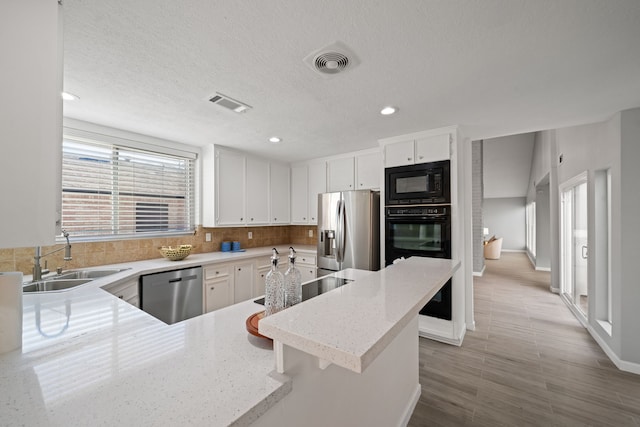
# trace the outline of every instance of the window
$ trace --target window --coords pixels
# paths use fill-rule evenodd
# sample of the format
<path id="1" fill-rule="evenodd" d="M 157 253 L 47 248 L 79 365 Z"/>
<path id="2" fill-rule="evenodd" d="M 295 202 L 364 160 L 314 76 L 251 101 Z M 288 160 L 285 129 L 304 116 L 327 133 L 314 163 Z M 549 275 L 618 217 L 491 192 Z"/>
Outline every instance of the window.
<path id="1" fill-rule="evenodd" d="M 157 147 L 152 151 L 135 142 L 72 130 L 66 128 L 63 143 L 62 176 L 62 227 L 74 237 L 103 239 L 130 237 L 142 237 L 161 234 L 193 232 L 194 228 L 194 182 L 195 154 Z"/>

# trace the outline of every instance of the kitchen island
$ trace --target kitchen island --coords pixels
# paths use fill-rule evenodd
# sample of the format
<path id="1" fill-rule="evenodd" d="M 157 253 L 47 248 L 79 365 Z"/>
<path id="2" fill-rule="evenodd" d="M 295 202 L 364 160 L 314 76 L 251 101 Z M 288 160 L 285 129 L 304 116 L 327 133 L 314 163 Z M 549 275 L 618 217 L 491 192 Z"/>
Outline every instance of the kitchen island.
<path id="1" fill-rule="evenodd" d="M 459 264 L 453 261 L 429 259 L 419 263 L 410 260 L 377 273 L 348 270 L 335 274 L 356 279 L 352 283 L 312 299 L 261 321 L 260 331 L 275 338 L 274 351 L 270 341 L 249 335 L 244 327 L 246 318 L 263 308 L 251 300 L 171 325 L 167 325 L 97 287 L 84 287 L 65 292 L 25 296 L 23 349 L 0 356 L 0 425 L 209 425 L 297 425 L 301 413 L 312 414 L 316 409 L 331 407 L 338 416 L 342 411 L 333 403 L 338 394 L 349 410 L 351 396 L 355 417 L 364 407 L 358 402 L 369 393 L 371 403 L 386 396 L 375 383 L 385 379 L 380 374 L 396 377 L 397 363 L 415 365 L 399 376 L 398 388 L 403 390 L 388 410 L 400 425 L 417 397 L 417 314 L 419 309 L 446 281 Z M 348 378 L 346 374 L 363 378 L 341 393 L 327 394 L 337 380 Z M 396 411 L 401 402 L 404 413 Z"/>

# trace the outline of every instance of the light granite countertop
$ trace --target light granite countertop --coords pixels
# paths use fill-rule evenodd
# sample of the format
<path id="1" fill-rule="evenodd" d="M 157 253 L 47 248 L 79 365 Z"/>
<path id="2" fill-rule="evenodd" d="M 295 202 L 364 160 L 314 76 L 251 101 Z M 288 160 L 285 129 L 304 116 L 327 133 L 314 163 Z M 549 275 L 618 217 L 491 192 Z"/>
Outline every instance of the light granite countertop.
<path id="1" fill-rule="evenodd" d="M 101 289 L 105 285 L 126 281 L 137 275 L 268 255 L 271 248 L 259 248 L 237 253 L 195 254 L 178 263 L 162 259 L 115 265 L 130 269 L 65 292 L 23 295 L 23 348 L 0 356 L 0 425 L 59 426 L 111 425 L 170 426 L 176 425 L 237 426 L 248 425 L 292 391 L 292 380 L 276 372 L 277 356 L 270 341 L 249 335 L 245 328 L 245 319 L 264 308 L 250 300 L 174 324 L 168 325 Z M 412 258 L 376 273 L 349 269 L 334 274 L 356 281 L 261 320 L 260 332 L 277 340 L 277 345 L 288 345 L 355 372 L 362 372 L 408 323 L 459 266 L 458 261 Z M 316 247 L 300 247 L 297 251 L 313 253 Z"/>
<path id="2" fill-rule="evenodd" d="M 333 291 L 321 295 L 264 319 L 259 324 L 259 332 L 281 343 L 318 357 L 323 364 L 332 363 L 360 374 L 375 359 L 419 311 L 440 289 L 460 266 L 460 262 L 455 260 L 416 257 L 412 257 L 377 272 L 365 272 L 349 269 L 338 272 L 336 276 L 355 280 Z"/>
<path id="3" fill-rule="evenodd" d="M 246 318 L 264 308 L 251 300 L 174 324 L 168 325 L 99 288 L 126 281 L 139 275 L 228 261 L 234 261 L 271 254 L 271 246 L 232 253 L 192 254 L 184 260 L 175 262 L 159 259 L 104 266 L 129 269 L 64 292 L 24 294 L 23 299 L 23 348 L 0 356 L 0 425 L 58 426 L 117 425 L 124 424 L 146 426 L 203 425 L 210 426 L 247 425 L 290 391 L 289 379 L 274 373 L 274 358 L 271 341 L 248 335 L 245 326 Z M 298 252 L 315 253 L 315 247 L 296 245 Z M 277 245 L 281 253 L 289 247 Z"/>

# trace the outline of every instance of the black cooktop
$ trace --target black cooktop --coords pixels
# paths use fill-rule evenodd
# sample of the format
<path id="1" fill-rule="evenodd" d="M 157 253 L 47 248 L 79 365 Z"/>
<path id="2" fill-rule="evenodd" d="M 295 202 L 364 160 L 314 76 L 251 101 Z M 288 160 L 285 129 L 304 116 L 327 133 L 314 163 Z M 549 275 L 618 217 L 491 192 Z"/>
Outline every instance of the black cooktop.
<path id="1" fill-rule="evenodd" d="M 326 276 L 307 283 L 302 285 L 302 301 L 304 301 L 342 286 L 354 280 L 349 279 L 337 278 L 332 276 Z M 263 297 L 254 301 L 254 302 L 259 304 L 264 305 L 265 298 Z"/>

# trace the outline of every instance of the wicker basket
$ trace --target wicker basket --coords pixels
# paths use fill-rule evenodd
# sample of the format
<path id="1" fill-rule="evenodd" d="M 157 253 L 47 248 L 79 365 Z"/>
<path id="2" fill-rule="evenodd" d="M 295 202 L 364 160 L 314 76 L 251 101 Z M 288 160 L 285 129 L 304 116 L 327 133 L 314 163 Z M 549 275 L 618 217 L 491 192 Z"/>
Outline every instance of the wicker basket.
<path id="1" fill-rule="evenodd" d="M 158 249 L 162 255 L 166 258 L 170 260 L 175 261 L 181 260 L 185 258 L 191 253 L 192 245 L 180 245 L 176 247 L 166 246 L 159 247 Z"/>

